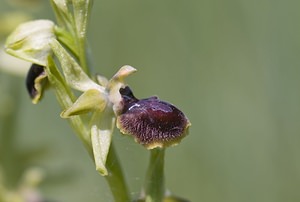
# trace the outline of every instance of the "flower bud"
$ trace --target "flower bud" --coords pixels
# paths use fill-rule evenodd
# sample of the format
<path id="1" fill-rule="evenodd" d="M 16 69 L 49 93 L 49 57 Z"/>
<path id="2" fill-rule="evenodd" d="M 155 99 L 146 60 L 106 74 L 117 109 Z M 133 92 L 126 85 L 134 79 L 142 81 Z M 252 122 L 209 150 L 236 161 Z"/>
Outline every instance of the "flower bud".
<path id="1" fill-rule="evenodd" d="M 48 55 L 52 52 L 49 43 L 52 39 L 56 38 L 54 32 L 54 23 L 49 20 L 36 20 L 34 21 L 27 22 L 18 26 L 11 35 L 7 38 L 6 45 L 6 52 L 14 56 L 30 62 L 44 66 L 46 67 Z"/>
<path id="2" fill-rule="evenodd" d="M 117 119 L 117 126 L 123 134 L 128 134 L 133 136 L 137 142 L 144 146 L 148 149 L 152 149 L 158 147 L 164 148 L 169 146 L 176 145 L 181 141 L 181 139 L 187 135 L 189 126 L 191 125 L 189 121 L 185 115 L 181 111 L 171 104 L 160 100 L 156 97 L 152 97 L 140 100 L 134 97 L 133 93 L 127 85 L 125 88 L 120 88 L 119 92 L 120 92 L 122 99 L 121 104 L 122 108 L 119 112 Z"/>

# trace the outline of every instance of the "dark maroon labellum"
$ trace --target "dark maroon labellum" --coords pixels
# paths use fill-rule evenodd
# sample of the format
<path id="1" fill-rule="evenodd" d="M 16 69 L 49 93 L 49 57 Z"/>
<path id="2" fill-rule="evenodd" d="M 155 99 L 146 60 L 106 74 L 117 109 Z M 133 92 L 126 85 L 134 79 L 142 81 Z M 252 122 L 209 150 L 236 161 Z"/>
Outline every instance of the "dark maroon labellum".
<path id="1" fill-rule="evenodd" d="M 35 79 L 41 75 L 42 74 L 44 74 L 44 67 L 40 65 L 36 64 L 32 64 L 32 65 L 29 70 L 27 74 L 26 81 L 26 87 L 29 94 L 32 99 L 37 95 L 37 89 L 35 87 Z"/>
<path id="2" fill-rule="evenodd" d="M 39 102 L 42 97 L 44 92 L 48 85 L 48 79 L 47 74 L 45 70 L 45 67 L 37 64 L 32 64 L 32 65 L 29 70 L 26 79 L 26 87 L 28 91 L 30 98 L 31 96 L 32 103 L 36 104 Z"/>
<path id="3" fill-rule="evenodd" d="M 129 134 L 134 136 L 137 142 L 145 146 L 150 149 L 157 147 L 166 147 L 172 145 L 178 144 L 183 137 L 187 135 L 187 129 L 190 125 L 189 121 L 183 113 L 173 105 L 166 102 L 160 100 L 156 97 L 152 97 L 144 99 L 139 100 L 135 98 L 132 92 L 128 86 L 120 89 L 120 93 L 122 97 L 122 101 L 121 105 L 123 106 L 120 117 L 118 115 L 118 126 L 121 130 L 122 133 Z"/>

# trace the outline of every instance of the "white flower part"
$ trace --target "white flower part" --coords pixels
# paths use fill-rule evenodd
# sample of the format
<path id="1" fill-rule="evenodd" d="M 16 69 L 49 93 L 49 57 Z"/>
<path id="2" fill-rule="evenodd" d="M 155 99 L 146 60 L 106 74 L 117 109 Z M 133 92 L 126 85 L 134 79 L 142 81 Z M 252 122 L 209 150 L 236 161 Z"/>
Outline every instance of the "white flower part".
<path id="1" fill-rule="evenodd" d="M 116 114 L 119 110 L 120 106 L 119 106 L 122 99 L 120 93 L 119 94 L 119 89 L 125 85 L 124 83 L 124 79 L 131 74 L 137 71 L 135 68 L 129 65 L 123 65 L 119 70 L 112 78 L 108 83 L 106 88 L 109 93 L 109 99 L 110 101 L 113 105 L 113 109 Z"/>
<path id="2" fill-rule="evenodd" d="M 51 40 L 55 38 L 54 30 L 54 26 L 55 26 L 53 22 L 49 20 L 36 20 L 24 23 L 23 23 L 17 27 L 7 39 L 5 46 L 6 46 L 6 52 L 14 56 L 30 62 L 44 66 L 46 66 L 47 62 L 47 57 L 51 52 L 51 48 L 49 44 Z"/>

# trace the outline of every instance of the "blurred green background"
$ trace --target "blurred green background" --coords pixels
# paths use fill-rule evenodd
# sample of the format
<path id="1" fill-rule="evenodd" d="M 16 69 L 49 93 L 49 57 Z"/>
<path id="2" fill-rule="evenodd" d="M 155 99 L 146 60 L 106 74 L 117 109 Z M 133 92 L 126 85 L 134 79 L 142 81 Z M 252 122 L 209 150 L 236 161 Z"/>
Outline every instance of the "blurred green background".
<path id="1" fill-rule="evenodd" d="M 294 0 L 281 1 L 273 0 L 218 0 L 170 1 L 112 0 L 114 1 L 94 1 L 94 5 L 89 30 L 89 41 L 92 53 L 94 71 L 110 78 L 123 64 L 130 64 L 139 70 L 127 80 L 137 96 L 141 98 L 157 95 L 162 99 L 172 102 L 186 113 L 192 123 L 190 134 L 180 145 L 167 150 L 166 161 L 167 186 L 175 194 L 188 198 L 192 201 L 219 202 L 296 202 L 300 201 L 300 55 L 300 1 Z M 104 179 L 98 175 L 92 162 L 80 142 L 69 127 L 66 120 L 59 118 L 60 109 L 52 91 L 48 91 L 42 102 L 33 106 L 25 90 L 24 79 L 0 72 L 1 111 L 11 110 L 15 114 L 1 113 L 0 131 L 5 131 L 4 123 L 10 123 L 9 127 L 15 135 L 11 152 L 2 166 L 8 170 L 7 178 L 16 180 L 25 168 L 35 166 L 42 168 L 46 177 L 41 186 L 42 193 L 48 198 L 58 202 L 112 201 L 109 190 Z M 148 161 L 148 152 L 129 138 L 123 136 L 116 130 L 114 137 L 133 197 L 139 195 Z M 22 1 L 6 1 L 0 0 L 0 15 L 18 11 L 27 12 L 35 18 L 54 19 L 49 2 L 44 0 L 28 6 Z M 1 152 L 7 152 L 2 144 Z"/>

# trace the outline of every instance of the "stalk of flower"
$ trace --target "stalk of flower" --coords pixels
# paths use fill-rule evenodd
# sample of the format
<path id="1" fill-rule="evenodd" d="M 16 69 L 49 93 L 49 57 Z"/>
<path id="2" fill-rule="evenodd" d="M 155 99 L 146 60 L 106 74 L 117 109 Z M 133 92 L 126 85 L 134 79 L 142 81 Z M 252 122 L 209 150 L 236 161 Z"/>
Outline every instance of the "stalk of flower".
<path id="1" fill-rule="evenodd" d="M 111 138 L 114 126 L 115 120 L 112 108 L 113 104 L 109 101 L 109 97 L 113 98 L 112 92 L 117 92 L 114 86 L 120 85 L 118 81 L 122 80 L 122 75 L 115 76 L 109 84 L 109 89 L 98 84 L 89 78 L 85 56 L 86 52 L 86 47 L 84 45 L 88 13 L 90 8 L 87 4 L 92 3 L 89 1 L 75 1 L 70 5 L 62 1 L 52 1 L 56 13 L 61 24 L 56 26 L 52 21 L 46 20 L 36 20 L 21 24 L 16 29 L 7 39 L 6 44 L 6 52 L 14 56 L 33 63 L 28 73 L 26 81 L 26 86 L 33 103 L 38 103 L 42 97 L 46 86 L 45 83 L 49 83 L 50 87 L 56 92 L 57 99 L 64 110 L 61 116 L 65 118 L 69 118 L 71 126 L 84 144 L 88 152 L 95 162 L 96 168 L 100 174 L 105 175 L 110 186 L 116 201 L 129 201 L 129 196 L 127 186 L 117 157 L 111 142 Z M 81 115 L 85 113 L 92 113 L 90 124 L 83 122 Z M 84 92 L 77 100 L 72 89 Z M 61 74 L 58 65 L 63 70 Z M 113 165 L 110 161 L 116 162 Z M 55 58 L 60 62 L 58 64 Z M 106 161 L 108 165 L 106 168 Z"/>

